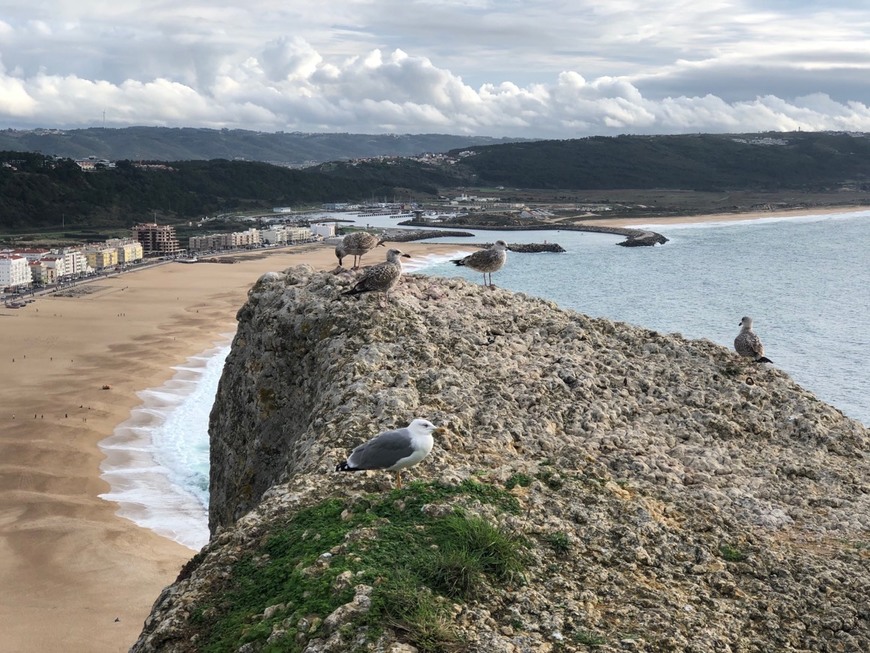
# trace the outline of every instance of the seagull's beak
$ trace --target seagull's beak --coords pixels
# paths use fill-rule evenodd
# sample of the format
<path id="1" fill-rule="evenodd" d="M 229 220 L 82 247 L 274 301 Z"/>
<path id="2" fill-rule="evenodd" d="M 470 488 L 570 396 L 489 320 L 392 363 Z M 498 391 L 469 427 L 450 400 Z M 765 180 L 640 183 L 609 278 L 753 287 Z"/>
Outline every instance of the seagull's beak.
<path id="1" fill-rule="evenodd" d="M 403 252 L 402 257 L 408 258 L 412 258 L 411 255 L 407 254 L 404 254 Z"/>
<path id="2" fill-rule="evenodd" d="M 442 436 L 447 434 L 448 430 L 444 427 L 438 427 L 433 431 L 433 435 Z"/>
<path id="3" fill-rule="evenodd" d="M 384 246 L 385 248 L 385 241 L 380 239 L 376 246 Z"/>

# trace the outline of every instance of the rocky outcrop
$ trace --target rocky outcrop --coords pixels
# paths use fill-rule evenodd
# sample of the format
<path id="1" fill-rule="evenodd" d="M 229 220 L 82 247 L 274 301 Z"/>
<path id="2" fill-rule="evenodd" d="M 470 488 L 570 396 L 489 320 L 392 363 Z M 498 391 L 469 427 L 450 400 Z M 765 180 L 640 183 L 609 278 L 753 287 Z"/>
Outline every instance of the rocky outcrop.
<path id="1" fill-rule="evenodd" d="M 656 232 L 624 227 L 619 227 L 599 225 L 589 225 L 581 223 L 556 223 L 548 222 L 544 223 L 507 217 L 500 219 L 489 215 L 489 221 L 476 223 L 470 216 L 464 216 L 458 224 L 470 229 L 481 230 L 526 231 L 579 231 L 597 233 L 604 233 L 625 236 L 627 240 L 616 243 L 621 246 L 631 247 L 642 246 L 652 246 L 669 242 L 668 238 Z M 423 221 L 409 220 L 398 224 L 410 226 L 423 226 L 432 224 Z M 445 224 L 450 224 L 457 222 L 454 218 Z M 443 235 L 453 235 L 447 233 Z"/>
<path id="2" fill-rule="evenodd" d="M 552 243 L 546 242 L 544 243 L 511 243 L 509 246 L 510 250 L 514 252 L 525 253 L 563 253 L 566 251 L 562 246 L 557 243 Z"/>
<path id="3" fill-rule="evenodd" d="M 635 230 L 637 231 L 629 235 L 627 239 L 617 244 L 626 247 L 651 246 L 658 244 L 664 244 L 668 242 L 667 238 L 657 232 Z"/>
<path id="4" fill-rule="evenodd" d="M 212 411 L 211 540 L 158 599 L 134 651 L 462 651 L 482 652 L 557 651 L 870 651 L 870 467 L 868 430 L 798 386 L 775 367 L 747 364 L 721 346 L 564 311 L 548 301 L 456 280 L 406 275 L 384 309 L 376 297 L 342 298 L 353 278 L 298 268 L 261 277 L 238 316 L 239 326 Z M 429 457 L 406 474 L 417 481 L 393 490 L 390 473 L 338 474 L 333 470 L 355 444 L 418 416 L 449 426 Z"/>

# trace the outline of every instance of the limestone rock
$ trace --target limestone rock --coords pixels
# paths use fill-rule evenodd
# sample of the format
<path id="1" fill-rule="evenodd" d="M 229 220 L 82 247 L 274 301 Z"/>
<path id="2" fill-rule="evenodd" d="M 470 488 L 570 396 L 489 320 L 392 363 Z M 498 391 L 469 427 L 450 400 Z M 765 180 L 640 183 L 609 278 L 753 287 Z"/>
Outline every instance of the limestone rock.
<path id="1" fill-rule="evenodd" d="M 374 301 L 340 298 L 352 280 L 302 266 L 259 279 L 238 315 L 239 326 L 211 415 L 211 542 L 160 596 L 133 651 L 196 651 L 197 624 L 228 607 L 220 602 L 226 583 L 240 568 L 270 568 L 279 526 L 302 511 L 334 502 L 335 526 L 353 529 L 341 541 L 319 548 L 320 531 L 297 535 L 314 554 L 297 573 L 309 583 L 323 578 L 327 592 L 347 594 L 341 609 L 311 615 L 304 630 L 291 599 L 271 600 L 249 617 L 252 652 L 295 631 L 299 650 L 388 651 L 418 648 L 403 624 L 388 620 L 379 636 L 362 627 L 369 600 L 356 574 L 365 573 L 366 555 L 390 520 L 370 512 L 373 502 L 390 500 L 390 474 L 337 475 L 332 470 L 356 444 L 418 416 L 449 427 L 450 433 L 408 476 L 445 487 L 415 508 L 409 493 L 389 504 L 394 515 L 417 515 L 424 525 L 461 510 L 525 538 L 529 543 L 524 584 L 492 584 L 484 595 L 455 603 L 451 624 L 465 651 L 680 651 L 870 651 L 870 466 L 868 430 L 808 393 L 775 367 L 755 369 L 750 386 L 730 350 L 717 345 L 561 310 L 551 302 L 459 280 L 406 275 L 385 310 Z M 519 507 L 514 513 L 451 490 L 470 483 L 511 498 Z"/>

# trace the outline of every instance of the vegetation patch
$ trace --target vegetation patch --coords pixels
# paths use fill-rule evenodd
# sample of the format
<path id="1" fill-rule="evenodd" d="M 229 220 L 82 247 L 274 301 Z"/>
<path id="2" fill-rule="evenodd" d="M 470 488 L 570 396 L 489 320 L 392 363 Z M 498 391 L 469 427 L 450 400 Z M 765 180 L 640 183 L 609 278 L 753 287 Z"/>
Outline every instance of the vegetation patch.
<path id="1" fill-rule="evenodd" d="M 748 555 L 736 547 L 726 543 L 723 543 L 719 548 L 720 557 L 729 562 L 740 562 L 745 561 L 748 557 Z"/>
<path id="2" fill-rule="evenodd" d="M 207 603 L 195 606 L 192 619 L 198 630 L 197 651 L 210 652 L 234 650 L 251 641 L 257 652 L 301 652 L 311 639 L 330 636 L 323 628 L 323 620 L 337 608 L 352 601 L 357 585 L 371 586 L 371 608 L 352 617 L 351 627 L 338 628 L 351 652 L 362 639 L 373 641 L 386 627 L 394 628 L 423 653 L 448 650 L 461 644 L 452 623 L 452 604 L 482 596 L 495 588 L 523 583 L 528 541 L 461 507 L 477 503 L 489 505 L 501 512 L 518 512 L 518 500 L 502 488 L 469 480 L 457 485 L 417 482 L 383 495 L 371 495 L 350 501 L 330 500 L 299 511 L 285 522 L 272 525 L 267 536 L 233 566 L 227 578 L 214 583 Z"/>
<path id="3" fill-rule="evenodd" d="M 527 474 L 519 473 L 515 473 L 506 481 L 505 486 L 508 490 L 518 486 L 527 487 L 531 485 L 533 478 Z"/>

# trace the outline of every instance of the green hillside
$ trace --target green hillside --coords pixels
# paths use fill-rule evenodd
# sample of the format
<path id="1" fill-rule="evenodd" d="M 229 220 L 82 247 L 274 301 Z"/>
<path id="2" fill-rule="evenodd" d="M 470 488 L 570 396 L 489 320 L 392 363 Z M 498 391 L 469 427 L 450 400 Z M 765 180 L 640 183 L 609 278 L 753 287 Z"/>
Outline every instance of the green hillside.
<path id="1" fill-rule="evenodd" d="M 351 162 L 337 161 L 299 170 L 251 161 L 187 160 L 145 167 L 129 160 L 119 160 L 114 167 L 85 172 L 71 159 L 17 151 L 0 152 L 0 229 L 17 232 L 61 225 L 94 228 L 124 228 L 153 216 L 164 222 L 182 222 L 218 213 L 376 199 L 425 200 L 457 188 L 494 187 L 546 190 L 671 189 L 694 192 L 729 191 L 823 193 L 870 191 L 870 139 L 865 134 L 799 133 L 781 134 L 642 136 L 514 143 L 455 149 L 446 155 L 422 160 L 410 158 L 377 158 Z"/>
<path id="2" fill-rule="evenodd" d="M 846 186 L 867 186 L 870 181 L 870 136 L 863 134 L 794 132 L 765 134 L 595 137 L 577 140 L 545 141 L 467 148 L 473 155 L 462 159 L 463 165 L 472 171 L 480 185 L 500 185 L 524 188 L 567 189 L 674 188 L 690 190 L 779 190 L 786 189 L 819 191 Z"/>

